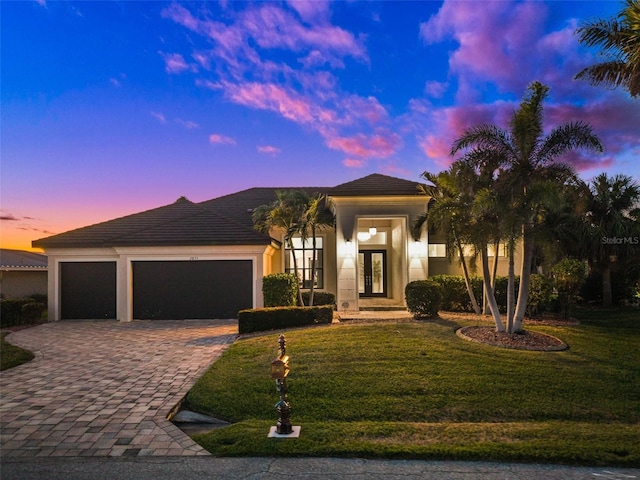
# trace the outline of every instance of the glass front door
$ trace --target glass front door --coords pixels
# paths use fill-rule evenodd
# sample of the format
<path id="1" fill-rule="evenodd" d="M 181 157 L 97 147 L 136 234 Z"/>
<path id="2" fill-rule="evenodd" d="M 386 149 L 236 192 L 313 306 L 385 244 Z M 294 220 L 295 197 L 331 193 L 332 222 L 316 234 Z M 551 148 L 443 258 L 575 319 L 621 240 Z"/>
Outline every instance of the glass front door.
<path id="1" fill-rule="evenodd" d="M 358 257 L 359 267 L 359 293 L 361 297 L 386 297 L 386 251 L 382 250 L 361 250 Z"/>

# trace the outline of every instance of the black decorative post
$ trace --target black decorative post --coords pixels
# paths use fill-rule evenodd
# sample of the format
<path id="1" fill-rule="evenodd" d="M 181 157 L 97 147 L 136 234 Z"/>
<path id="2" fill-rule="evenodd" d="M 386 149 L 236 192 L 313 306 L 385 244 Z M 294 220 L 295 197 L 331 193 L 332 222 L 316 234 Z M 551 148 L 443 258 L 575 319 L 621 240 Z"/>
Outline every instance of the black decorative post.
<path id="1" fill-rule="evenodd" d="M 269 436 L 289 436 L 296 437 L 299 435 L 300 427 L 293 427 L 290 418 L 290 406 L 287 396 L 288 391 L 287 389 L 286 378 L 289 372 L 289 357 L 286 353 L 286 342 L 285 337 L 282 333 L 279 337 L 279 347 L 278 356 L 271 364 L 271 376 L 276 382 L 276 391 L 280 394 L 280 399 L 275 406 L 278 412 L 279 417 L 276 426 L 272 428 Z"/>

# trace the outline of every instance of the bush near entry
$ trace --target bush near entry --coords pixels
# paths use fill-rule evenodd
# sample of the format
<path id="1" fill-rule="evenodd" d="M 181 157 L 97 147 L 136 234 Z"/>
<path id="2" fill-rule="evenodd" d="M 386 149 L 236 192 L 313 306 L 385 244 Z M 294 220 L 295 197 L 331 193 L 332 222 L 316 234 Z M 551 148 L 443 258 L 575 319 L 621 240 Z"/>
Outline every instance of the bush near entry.
<path id="1" fill-rule="evenodd" d="M 288 273 L 275 273 L 263 277 L 263 284 L 262 289 L 265 307 L 292 306 L 297 305 L 298 299 L 298 283 L 295 275 Z"/>
<path id="2" fill-rule="evenodd" d="M 405 297 L 408 311 L 416 318 L 427 318 L 436 316 L 441 307 L 442 299 L 442 288 L 439 284 L 432 280 L 427 279 L 410 282 L 405 288 Z"/>
<path id="3" fill-rule="evenodd" d="M 314 291 L 314 299 L 313 306 L 317 306 L 330 305 L 335 308 L 336 301 L 333 293 L 322 291 Z M 305 305 L 309 305 L 309 300 L 310 292 L 305 290 L 302 295 Z"/>

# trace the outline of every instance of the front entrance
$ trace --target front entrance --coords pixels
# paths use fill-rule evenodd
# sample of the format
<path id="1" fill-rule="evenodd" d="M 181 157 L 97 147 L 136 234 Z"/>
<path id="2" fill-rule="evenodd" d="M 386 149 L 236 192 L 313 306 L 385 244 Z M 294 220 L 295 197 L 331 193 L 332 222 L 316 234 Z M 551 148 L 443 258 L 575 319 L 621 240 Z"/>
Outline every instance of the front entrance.
<path id="1" fill-rule="evenodd" d="M 360 250 L 358 255 L 359 269 L 359 293 L 360 297 L 387 297 L 386 250 Z"/>

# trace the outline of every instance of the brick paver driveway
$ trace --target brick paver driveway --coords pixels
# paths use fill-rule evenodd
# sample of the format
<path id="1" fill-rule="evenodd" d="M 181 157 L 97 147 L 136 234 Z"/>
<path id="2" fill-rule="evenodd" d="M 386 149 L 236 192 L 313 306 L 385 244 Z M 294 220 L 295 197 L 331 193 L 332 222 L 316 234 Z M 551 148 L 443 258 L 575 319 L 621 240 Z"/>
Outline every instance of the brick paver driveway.
<path id="1" fill-rule="evenodd" d="M 12 333 L 8 338 L 10 342 L 33 351 L 37 357 L 31 362 L 0 373 L 0 448 L 3 457 L 18 456 L 98 456 L 207 455 L 204 450 L 165 418 L 170 411 L 188 391 L 203 372 L 237 337 L 237 324 L 235 320 L 192 320 L 188 321 L 138 321 L 127 323 L 112 321 L 65 321 L 50 323 Z"/>

